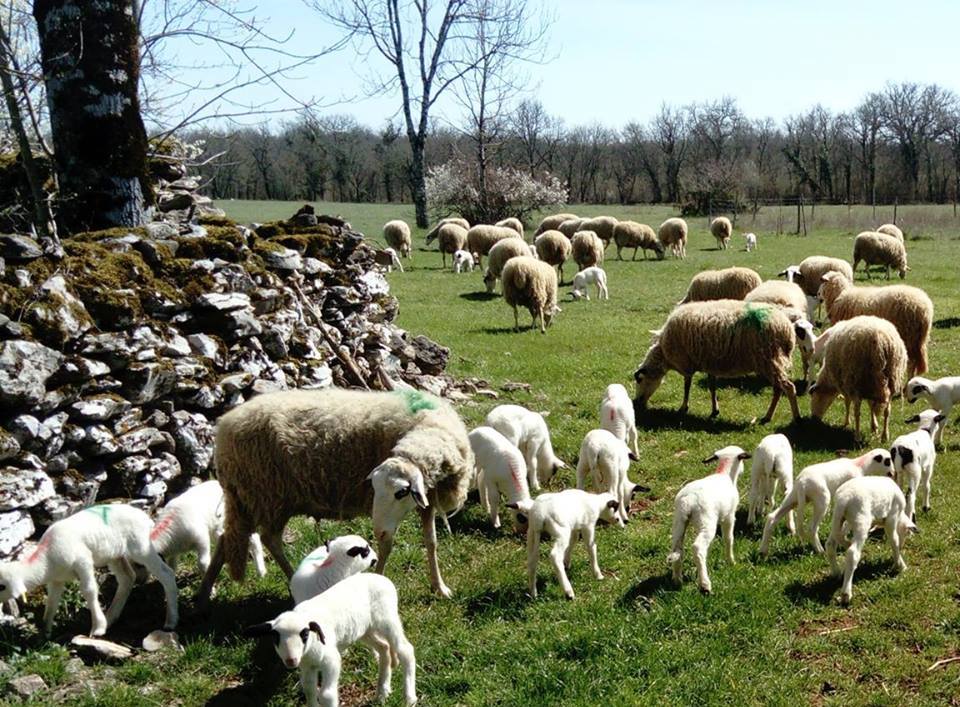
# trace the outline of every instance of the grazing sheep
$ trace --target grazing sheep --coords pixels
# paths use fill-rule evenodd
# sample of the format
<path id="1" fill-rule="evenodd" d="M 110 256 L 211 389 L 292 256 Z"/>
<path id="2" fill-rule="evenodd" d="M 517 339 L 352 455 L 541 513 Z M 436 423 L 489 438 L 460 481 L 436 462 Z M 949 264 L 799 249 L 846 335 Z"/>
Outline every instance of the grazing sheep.
<path id="1" fill-rule="evenodd" d="M 934 380 L 914 375 L 908 382 L 906 388 L 907 403 L 913 404 L 919 399 L 923 399 L 933 408 L 938 410 L 948 417 L 953 405 L 960 402 L 960 376 L 944 377 Z M 938 445 L 942 445 L 942 438 L 946 420 L 937 430 L 934 442 Z"/>
<path id="2" fill-rule="evenodd" d="M 600 216 L 586 219 L 581 223 L 579 231 L 593 231 L 602 242 L 605 250 L 614 238 L 614 233 L 618 220 L 609 216 Z"/>
<path id="3" fill-rule="evenodd" d="M 823 276 L 830 272 L 838 272 L 851 283 L 853 282 L 853 271 L 849 262 L 841 259 L 822 256 L 810 256 L 801 261 L 800 266 L 790 266 L 778 275 L 782 277 L 786 276 L 789 281 L 800 285 L 806 294 L 814 297 L 818 296 Z"/>
<path id="4" fill-rule="evenodd" d="M 378 265 L 385 267 L 388 273 L 392 272 L 393 267 L 396 267 L 400 272 L 404 272 L 396 251 L 392 247 L 388 247 L 382 250 L 374 250 L 374 262 Z"/>
<path id="5" fill-rule="evenodd" d="M 876 229 L 876 232 L 882 233 L 893 237 L 902 243 L 904 243 L 904 234 L 900 228 L 893 224 L 884 224 Z"/>
<path id="6" fill-rule="evenodd" d="M 504 404 L 494 408 L 486 415 L 485 424 L 497 430 L 523 453 L 527 471 L 529 488 L 534 491 L 539 491 L 542 484 L 547 484 L 559 469 L 566 468 L 565 463 L 554 454 L 548 427 L 542 415 L 518 405 Z"/>
<path id="7" fill-rule="evenodd" d="M 897 270 L 901 279 L 905 278 L 908 269 L 907 256 L 903 243 L 887 235 L 874 232 L 863 232 L 857 236 L 854 243 L 853 260 L 852 270 L 855 274 L 859 262 L 864 262 L 866 278 L 870 279 L 869 265 L 880 265 L 886 267 L 886 279 L 890 279 L 891 266 Z"/>
<path id="8" fill-rule="evenodd" d="M 447 253 L 455 255 L 457 251 L 464 249 L 467 243 L 467 229 L 456 223 L 441 223 L 431 231 L 432 237 L 429 233 L 425 242 L 428 246 L 435 237 L 438 241 L 438 248 L 442 255 L 443 267 L 446 267 L 446 257 Z"/>
<path id="9" fill-rule="evenodd" d="M 243 634 L 250 638 L 272 635 L 276 652 L 287 669 L 299 668 L 299 679 L 308 707 L 336 707 L 339 703 L 338 689 L 344 650 L 359 641 L 366 645 L 377 658 L 379 671 L 377 699 L 384 702 L 391 692 L 392 666 L 398 662 L 402 667 L 405 705 L 416 704 L 416 665 L 414 648 L 406 638 L 399 614 L 396 588 L 388 578 L 364 572 L 350 577 L 313 598 L 296 605 L 293 610 L 284 612 L 271 621 L 248 627 Z"/>
<path id="10" fill-rule="evenodd" d="M 517 218 L 513 217 L 509 217 L 495 223 L 496 226 L 510 228 L 516 231 L 522 239 L 524 237 L 524 227 L 522 222 Z"/>
<path id="11" fill-rule="evenodd" d="M 710 230 L 717 242 L 718 249 L 727 249 L 733 232 L 733 227 L 731 222 L 728 218 L 720 216 L 712 220 L 710 224 Z"/>
<path id="12" fill-rule="evenodd" d="M 927 343 L 933 319 L 934 310 L 932 301 L 922 289 L 905 285 L 893 285 L 882 287 L 854 287 L 851 281 L 837 274 L 827 273 L 823 278 L 820 294 L 831 322 L 835 323 L 860 315 L 872 315 L 884 318 L 893 323 L 906 347 L 908 358 L 908 377 L 925 373 L 927 369 Z"/>
<path id="13" fill-rule="evenodd" d="M 654 250 L 658 260 L 664 259 L 665 251 L 656 234 L 649 225 L 631 221 L 619 221 L 614 228 L 613 236 L 617 251 L 617 259 L 622 260 L 621 252 L 623 248 L 633 248 L 634 252 L 631 260 L 636 260 L 637 249 L 643 249 L 645 261 L 649 250 Z"/>
<path id="14" fill-rule="evenodd" d="M 749 501 L 747 523 L 752 526 L 756 517 L 765 517 L 767 507 L 774 505 L 778 484 L 782 483 L 784 496 L 790 495 L 793 485 L 793 454 L 789 439 L 784 434 L 772 434 L 764 437 L 754 451 L 751 472 Z M 787 518 L 787 526 L 790 534 L 795 534 L 795 521 L 794 512 L 790 511 Z"/>
<path id="15" fill-rule="evenodd" d="M 688 228 L 687 224 L 683 219 L 674 217 L 668 219 L 661 224 L 658 231 L 658 236 L 661 243 L 665 248 L 669 248 L 675 257 L 681 258 L 685 258 L 686 254 L 686 243 L 688 235 Z"/>
<path id="16" fill-rule="evenodd" d="M 705 465 L 717 460 L 718 464 L 715 472 L 706 477 L 691 482 L 682 487 L 675 497 L 672 530 L 671 551 L 667 556 L 667 562 L 671 567 L 674 581 L 679 584 L 682 580 L 682 561 L 684 537 L 689 526 L 694 527 L 693 551 L 698 573 L 698 581 L 701 591 L 709 594 L 712 590 L 712 584 L 707 571 L 707 555 L 709 547 L 716 536 L 718 522 L 722 530 L 726 559 L 731 565 L 735 564 L 733 549 L 735 516 L 739 501 L 737 479 L 743 468 L 743 461 L 751 456 L 738 446 L 728 446 L 716 451 L 711 457 L 704 460 Z"/>
<path id="17" fill-rule="evenodd" d="M 561 213 L 548 216 L 542 219 L 533 236 L 536 237 L 548 231 L 557 230 L 561 223 L 565 221 L 579 219 L 577 215 L 570 213 Z"/>
<path id="18" fill-rule="evenodd" d="M 928 409 L 908 420 L 918 422 L 918 430 L 898 437 L 892 443 L 890 451 L 894 466 L 895 478 L 901 486 L 906 485 L 906 495 L 909 519 L 915 520 L 916 499 L 918 488 L 923 487 L 924 491 L 923 510 L 930 511 L 931 484 L 936 458 L 934 435 L 947 417 L 936 410 Z"/>
<path id="19" fill-rule="evenodd" d="M 432 241 L 438 237 L 439 230 L 445 225 L 455 225 L 461 228 L 465 231 L 470 230 L 470 223 L 465 219 L 457 217 L 448 217 L 442 219 L 436 223 L 430 231 L 428 231 L 425 237 L 425 242 L 429 245 Z"/>
<path id="20" fill-rule="evenodd" d="M 504 266 L 510 258 L 521 256 L 533 256 L 533 252 L 526 242 L 517 238 L 508 238 L 495 243 L 488 253 L 488 263 L 483 278 L 487 293 L 494 293 L 497 281 L 500 277 Z"/>
<path id="21" fill-rule="evenodd" d="M 474 475 L 473 458 L 463 421 L 447 403 L 414 390 L 385 393 L 335 389 L 287 391 L 259 395 L 220 417 L 216 431 L 215 460 L 226 503 L 226 528 L 199 593 L 201 607 L 209 596 L 210 589 L 226 559 L 233 579 L 243 579 L 247 543 L 251 532 L 259 531 L 264 543 L 289 579 L 294 573 L 283 551 L 282 533 L 290 516 L 310 515 L 316 518 L 349 518 L 372 511 L 374 533 L 378 544 L 378 569 L 381 573 L 391 553 L 395 531 L 405 515 L 416 507 L 420 516 L 432 588 L 447 598 L 452 594 L 441 578 L 436 552 L 435 513 L 446 514 L 461 508 Z"/>
<path id="22" fill-rule="evenodd" d="M 482 268 L 483 264 L 482 257 L 488 254 L 490 250 L 497 242 L 506 238 L 521 238 L 514 229 L 500 226 L 486 225 L 476 225 L 469 229 L 467 236 L 467 249 L 474 255 L 477 265 Z"/>
<path id="23" fill-rule="evenodd" d="M 558 267 L 560 283 L 563 279 L 563 265 L 570 256 L 572 249 L 570 240 L 560 232 L 555 230 L 547 230 L 536 237 L 534 244 L 538 258 L 550 265 Z"/>
<path id="24" fill-rule="evenodd" d="M 757 248 L 757 235 L 751 232 L 744 235 L 745 243 L 745 248 L 746 252 L 751 252 Z"/>
<path id="25" fill-rule="evenodd" d="M 624 523 L 628 522 L 628 513 L 631 500 L 636 493 L 648 489 L 630 481 L 628 476 L 630 461 L 636 458 L 624 442 L 605 429 L 594 429 L 586 434 L 581 446 L 576 473 L 576 487 L 584 490 L 587 477 L 591 478 L 596 492 L 607 492 L 619 501 L 618 514 Z"/>
<path id="26" fill-rule="evenodd" d="M 165 630 L 174 630 L 178 621 L 178 594 L 174 572 L 163 561 L 149 539 L 154 524 L 146 513 L 129 505 L 111 504 L 87 507 L 49 526 L 36 547 L 25 559 L 0 564 L 0 604 L 18 598 L 42 584 L 46 585 L 47 597 L 43 619 L 45 635 L 51 634 L 54 618 L 68 582 L 76 579 L 91 615 L 90 636 L 102 636 L 121 614 L 135 582 L 133 562 L 143 565 L 162 584 L 166 605 Z M 99 603 L 96 567 L 107 567 L 117 580 L 117 587 L 112 602 L 105 616 Z"/>
<path id="27" fill-rule="evenodd" d="M 693 302 L 713 300 L 743 300 L 747 294 L 762 284 L 762 279 L 753 269 L 742 267 L 732 267 L 719 270 L 707 270 L 697 273 L 692 279 L 684 297 L 678 304 Z"/>
<path id="28" fill-rule="evenodd" d="M 574 299 L 578 299 L 582 297 L 589 300 L 589 285 L 592 284 L 596 285 L 598 299 L 609 299 L 606 274 L 604 270 L 596 266 L 592 266 L 582 270 L 575 275 L 573 281 L 573 289 L 571 293 Z"/>
<path id="29" fill-rule="evenodd" d="M 375 567 L 378 559 L 376 554 L 364 538 L 356 535 L 346 535 L 337 537 L 312 550 L 301 562 L 290 580 L 289 587 L 295 604 L 299 604 L 324 592 L 337 583 L 349 577 Z"/>
<path id="30" fill-rule="evenodd" d="M 454 273 L 460 274 L 459 273 L 472 271 L 475 266 L 473 255 L 465 250 L 459 250 L 454 253 L 453 264 Z"/>
<path id="31" fill-rule="evenodd" d="M 604 578 L 598 564 L 595 537 L 596 524 L 600 520 L 623 527 L 623 522 L 619 514 L 619 501 L 610 493 L 593 494 L 577 489 L 567 489 L 561 492 L 541 494 L 526 505 L 508 504 L 525 514 L 528 520 L 527 543 L 527 567 L 530 596 L 537 598 L 536 574 L 541 536 L 545 532 L 555 540 L 550 555 L 557 578 L 567 598 L 573 600 L 575 595 L 564 568 L 570 567 L 570 557 L 573 545 L 579 537 L 587 547 L 594 575 L 599 581 Z"/>
<path id="32" fill-rule="evenodd" d="M 507 499 L 508 503 L 525 504 L 531 499 L 527 477 L 527 469 L 521 451 L 498 431 L 491 426 L 480 426 L 469 432 L 469 438 L 477 468 L 477 484 L 482 506 L 487 510 L 493 527 L 500 528 L 499 503 L 501 494 Z"/>
<path id="33" fill-rule="evenodd" d="M 567 238 L 572 239 L 576 232 L 581 231 L 581 224 L 587 219 L 576 217 L 578 218 L 569 219 L 560 223 L 555 229 L 564 234 Z"/>
<path id="34" fill-rule="evenodd" d="M 405 258 L 412 258 L 411 247 L 412 249 L 412 243 L 410 227 L 403 220 L 393 220 L 386 223 L 383 228 L 383 235 L 387 245 L 393 248 L 397 251 Z"/>
<path id="35" fill-rule="evenodd" d="M 906 566 L 901 554 L 903 541 L 908 533 L 916 531 L 916 527 L 904 512 L 905 500 L 901 490 L 892 479 L 885 477 L 864 477 L 853 479 L 842 485 L 837 492 L 830 535 L 827 541 L 826 552 L 833 574 L 838 577 L 841 572 L 836 556 L 837 547 L 850 535 L 850 544 L 846 552 L 840 600 L 841 604 L 848 604 L 852 597 L 852 580 L 871 528 L 876 524 L 883 524 L 886 537 L 893 551 L 894 564 L 899 572 L 905 570 Z"/>
<path id="36" fill-rule="evenodd" d="M 680 305 L 672 311 L 662 329 L 655 333 L 652 345 L 634 375 L 636 383 L 635 405 L 642 409 L 659 386 L 667 371 L 674 370 L 684 375 L 684 398 L 679 412 L 686 413 L 693 374 L 700 370 L 707 374 L 712 403 L 711 417 L 719 414 L 716 392 L 716 377 L 733 377 L 756 373 L 765 377 L 773 387 L 773 397 L 763 422 L 771 420 L 782 395 L 787 394 L 795 421 L 800 418 L 794 386 L 790 379 L 792 351 L 795 345 L 795 334 L 789 319 L 779 310 L 771 305 L 748 303 L 735 300 L 719 300 Z"/>
<path id="37" fill-rule="evenodd" d="M 611 384 L 606 387 L 604 397 L 601 402 L 599 414 L 601 428 L 610 432 L 616 437 L 625 443 L 631 446 L 634 456 L 639 460 L 638 437 L 635 419 L 635 412 L 626 388 L 620 384 Z"/>
<path id="38" fill-rule="evenodd" d="M 871 433 L 877 433 L 878 415 L 883 414 L 881 441 L 886 441 L 889 434 L 889 416 L 890 400 L 902 388 L 907 356 L 903 342 L 894 326 L 886 320 L 871 316 L 858 316 L 834 326 L 825 349 L 824 362 L 816 382 L 809 390 L 811 397 L 811 414 L 820 420 L 839 393 L 843 395 L 845 407 L 844 428 L 849 425 L 851 402 L 854 406 L 856 439 L 861 440 L 860 425 L 861 401 L 868 400 L 871 412 Z"/>
<path id="39" fill-rule="evenodd" d="M 794 321 L 800 318 L 812 318 L 812 314 L 808 309 L 808 303 L 806 295 L 800 287 L 794 283 L 775 280 L 769 280 L 762 283 L 750 291 L 743 299 L 748 302 L 764 302 L 778 306 Z"/>
<path id="40" fill-rule="evenodd" d="M 838 458 L 805 467 L 796 478 L 790 492 L 786 495 L 778 508 L 767 516 L 759 551 L 764 557 L 768 554 L 771 535 L 774 527 L 783 517 L 795 510 L 802 537 L 806 536 L 818 553 L 824 551 L 818 535 L 818 529 L 827 511 L 833 494 L 845 483 L 852 479 L 867 475 L 887 475 L 892 473 L 892 462 L 889 452 L 878 447 L 854 459 Z M 808 532 L 804 533 L 803 519 L 804 509 L 807 502 L 814 506 Z"/>
<path id="41" fill-rule="evenodd" d="M 518 306 L 525 306 L 533 318 L 533 327 L 539 317 L 541 333 L 546 333 L 546 328 L 550 325 L 555 314 L 561 311 L 557 304 L 557 275 L 553 267 L 530 256 L 518 256 L 509 260 L 504 267 L 501 276 L 504 300 L 513 308 L 515 316 L 515 331 L 519 331 Z"/>
<path id="42" fill-rule="evenodd" d="M 572 258 L 577 263 L 579 271 L 591 266 L 602 264 L 604 259 L 604 244 L 593 231 L 578 231 L 573 237 L 571 241 L 572 251 Z"/>

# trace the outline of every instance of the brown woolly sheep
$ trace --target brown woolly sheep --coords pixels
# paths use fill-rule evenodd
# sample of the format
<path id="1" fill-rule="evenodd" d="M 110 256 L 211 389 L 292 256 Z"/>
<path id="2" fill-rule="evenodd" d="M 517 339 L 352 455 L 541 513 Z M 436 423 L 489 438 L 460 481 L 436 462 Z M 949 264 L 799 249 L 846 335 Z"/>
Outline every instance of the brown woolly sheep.
<path id="1" fill-rule="evenodd" d="M 551 230 L 557 230 L 560 224 L 568 220 L 574 220 L 578 218 L 577 215 L 570 213 L 561 213 L 548 216 L 543 219 L 538 226 L 534 234 L 535 237 L 540 235 L 545 232 Z"/>
<path id="2" fill-rule="evenodd" d="M 603 243 L 605 250 L 613 239 L 614 235 L 614 230 L 618 222 L 618 219 L 608 216 L 600 216 L 586 219 L 581 223 L 579 231 L 593 231 Z"/>
<path id="3" fill-rule="evenodd" d="M 764 302 L 776 305 L 785 311 L 790 319 L 794 321 L 798 318 L 807 316 L 808 312 L 807 299 L 805 294 L 800 286 L 794 283 L 775 280 L 769 280 L 762 283 L 748 293 L 743 300 L 750 302 Z"/>
<path id="4" fill-rule="evenodd" d="M 577 217 L 579 218 L 570 219 L 561 223 L 556 229 L 565 235 L 567 238 L 572 239 L 576 232 L 583 230 L 579 227 L 586 219 Z"/>
<path id="5" fill-rule="evenodd" d="M 733 227 L 731 222 L 728 218 L 720 216 L 712 220 L 710 224 L 710 230 L 716 241 L 719 249 L 727 249 L 731 237 L 733 232 Z"/>
<path id="6" fill-rule="evenodd" d="M 524 237 L 524 227 L 522 222 L 517 218 L 513 217 L 509 217 L 495 223 L 496 226 L 510 228 L 516 231 L 522 239 Z"/>
<path id="7" fill-rule="evenodd" d="M 454 223 L 445 223 L 439 225 L 434 231 L 434 238 L 428 237 L 425 244 L 429 245 L 435 237 L 438 241 L 438 248 L 442 255 L 443 267 L 446 266 L 445 258 L 448 253 L 452 255 L 458 251 L 465 248 L 467 243 L 467 230 L 458 224 Z"/>
<path id="8" fill-rule="evenodd" d="M 412 258 L 411 250 L 412 244 L 410 227 L 403 220 L 393 220 L 386 223 L 383 228 L 383 236 L 388 246 L 393 248 L 404 258 Z"/>
<path id="9" fill-rule="evenodd" d="M 904 234 L 900 228 L 893 224 L 884 224 L 877 228 L 876 232 L 882 233 L 894 237 L 902 243 L 904 243 Z"/>
<path id="10" fill-rule="evenodd" d="M 696 274 L 692 279 L 684 297 L 678 304 L 700 301 L 731 299 L 743 300 L 751 290 L 761 285 L 762 279 L 756 272 L 751 269 L 743 267 L 732 267 L 719 270 L 707 270 Z"/>
<path id="11" fill-rule="evenodd" d="M 540 260 L 558 268 L 560 281 L 562 284 L 563 278 L 562 266 L 570 256 L 572 248 L 570 240 L 560 232 L 555 230 L 547 230 L 536 237 L 535 242 L 536 251 Z"/>
<path id="12" fill-rule="evenodd" d="M 476 225 L 469 229 L 467 236 L 467 249 L 474 255 L 478 266 L 482 268 L 482 257 L 487 255 L 495 243 L 506 238 L 520 238 L 519 234 L 512 228 L 492 225 Z"/>
<path id="13" fill-rule="evenodd" d="M 499 241 L 493 245 L 488 254 L 488 260 L 487 269 L 484 274 L 483 279 L 487 292 L 492 294 L 495 290 L 496 282 L 501 276 L 503 268 L 510 258 L 521 256 L 529 256 L 533 254 L 530 246 L 523 240 L 516 238 L 510 238 Z"/>
<path id="14" fill-rule="evenodd" d="M 786 276 L 789 280 L 801 286 L 806 294 L 817 298 L 823 276 L 829 272 L 840 272 L 848 281 L 853 282 L 853 271 L 849 262 L 841 259 L 823 256 L 808 256 L 797 266 L 789 266 L 778 275 L 782 277 Z"/>
<path id="15" fill-rule="evenodd" d="M 436 238 L 441 227 L 448 224 L 456 225 L 461 227 L 465 230 L 469 230 L 470 226 L 469 222 L 465 219 L 458 217 L 448 217 L 440 220 L 427 233 L 425 237 L 427 246 Z"/>
<path id="16" fill-rule="evenodd" d="M 870 278 L 869 267 L 873 265 L 886 266 L 886 280 L 890 279 L 891 266 L 896 269 L 901 279 L 905 278 L 906 272 L 910 269 L 907 264 L 907 255 L 903 242 L 887 234 L 869 231 L 860 233 L 855 239 L 854 245 L 852 270 L 855 274 L 859 262 L 864 262 L 864 271 L 868 279 Z"/>
<path id="17" fill-rule="evenodd" d="M 545 333 L 555 313 L 561 311 L 557 304 L 557 276 L 552 266 L 535 258 L 527 256 L 512 257 L 505 265 L 501 275 L 504 300 L 513 308 L 515 316 L 515 330 L 519 332 L 518 306 L 525 306 L 533 317 L 534 325 L 539 317 L 541 333 Z"/>
<path id="18" fill-rule="evenodd" d="M 578 231 L 573 237 L 571 241 L 572 251 L 572 257 L 578 266 L 578 270 L 582 270 L 587 267 L 601 264 L 604 259 L 604 247 L 603 243 L 595 233 L 591 231 Z"/>
<path id="19" fill-rule="evenodd" d="M 688 235 L 688 227 L 686 222 L 681 218 L 674 217 L 666 220 L 661 224 L 658 233 L 659 240 L 664 247 L 669 248 L 675 257 L 685 258 L 686 252 L 685 248 Z"/>
<path id="20" fill-rule="evenodd" d="M 644 258 L 648 259 L 647 250 L 653 250 L 659 260 L 663 260 L 665 253 L 664 248 L 653 229 L 649 225 L 630 221 L 619 221 L 614 228 L 614 241 L 616 245 L 618 260 L 622 260 L 621 252 L 623 248 L 634 248 L 632 260 L 636 259 L 637 249 L 642 249 L 644 253 Z"/>

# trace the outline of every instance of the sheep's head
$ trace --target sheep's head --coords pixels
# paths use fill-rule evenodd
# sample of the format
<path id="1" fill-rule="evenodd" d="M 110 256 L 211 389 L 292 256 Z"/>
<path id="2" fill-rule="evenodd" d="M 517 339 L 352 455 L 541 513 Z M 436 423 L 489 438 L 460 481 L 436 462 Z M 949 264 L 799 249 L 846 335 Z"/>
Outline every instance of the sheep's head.
<path id="1" fill-rule="evenodd" d="M 831 271 L 824 274 L 821 278 L 821 284 L 819 288 L 818 295 L 819 299 L 825 303 L 828 308 L 839 295 L 846 289 L 852 285 L 841 272 Z"/>
<path id="2" fill-rule="evenodd" d="M 789 283 L 799 283 L 804 278 L 798 266 L 792 265 L 779 273 L 777 277 L 785 277 Z"/>
<path id="3" fill-rule="evenodd" d="M 914 377 L 908 382 L 906 398 L 908 403 L 914 403 L 924 395 L 928 395 L 931 393 L 927 380 L 919 377 Z"/>
<path id="4" fill-rule="evenodd" d="M 822 419 L 824 415 L 838 395 L 838 390 L 819 381 L 810 386 L 808 390 L 811 400 L 811 413 L 814 418 Z"/>
<path id="5" fill-rule="evenodd" d="M 19 563 L 0 563 L 0 603 L 5 602 L 11 599 L 17 599 L 27 592 L 27 588 L 20 576 L 22 569 Z"/>
<path id="6" fill-rule="evenodd" d="M 804 359 L 808 359 L 813 353 L 814 345 L 817 339 L 817 335 L 815 334 L 813 324 L 803 317 L 795 321 L 793 324 L 798 346 L 801 350 L 802 355 Z"/>
<path id="7" fill-rule="evenodd" d="M 325 543 L 328 553 L 328 559 L 324 561 L 322 565 L 328 562 L 336 562 L 348 573 L 343 576 L 348 576 L 359 573 L 365 570 L 376 566 L 378 558 L 375 552 L 365 539 L 356 535 L 347 535 L 338 537 Z"/>
<path id="8" fill-rule="evenodd" d="M 858 458 L 857 461 L 865 475 L 880 476 L 891 476 L 894 472 L 894 467 L 893 460 L 889 451 L 880 448 L 876 448 Z"/>
<path id="9" fill-rule="evenodd" d="M 372 482 L 374 491 L 373 510 L 372 514 L 375 532 L 379 540 L 384 532 L 391 537 L 402 519 L 414 506 L 424 509 L 428 507 L 427 493 L 423 476 L 419 468 L 410 461 L 399 457 L 390 457 L 374 469 L 366 478 Z"/>
<path id="10" fill-rule="evenodd" d="M 609 524 L 624 527 L 624 522 L 619 513 L 620 503 L 612 494 L 608 493 L 600 494 L 600 499 L 603 503 L 598 520 Z"/>
<path id="11" fill-rule="evenodd" d="M 659 342 L 660 331 L 654 332 L 654 341 L 643 362 L 636 370 L 634 374 L 635 390 L 634 407 L 639 410 L 644 410 L 650 398 L 660 385 L 666 373 L 662 360 L 662 352 Z"/>
<path id="12" fill-rule="evenodd" d="M 653 249 L 656 254 L 658 260 L 663 260 L 665 256 L 665 249 L 662 243 L 658 240 L 653 243 Z"/>
<path id="13" fill-rule="evenodd" d="M 326 643 L 326 639 L 320 626 L 314 621 L 310 621 L 303 615 L 295 611 L 288 611 L 281 614 L 272 621 L 250 626 L 244 630 L 244 636 L 254 638 L 268 635 L 272 635 L 276 652 L 288 669 L 294 669 L 299 666 L 305 653 L 318 641 L 321 645 Z"/>
<path id="14" fill-rule="evenodd" d="M 907 423 L 918 423 L 917 429 L 927 431 L 932 437 L 936 434 L 939 428 L 945 421 L 948 416 L 934 409 L 927 409 L 913 416 L 905 421 Z"/>
<path id="15" fill-rule="evenodd" d="M 492 274 L 488 268 L 484 274 L 483 279 L 484 284 L 488 293 L 494 293 L 497 278 Z"/>
<path id="16" fill-rule="evenodd" d="M 750 458 L 751 454 L 739 447 L 734 445 L 730 445 L 716 451 L 709 457 L 703 460 L 704 464 L 718 463 L 716 473 L 721 474 L 728 474 L 733 484 L 736 485 L 738 477 L 743 468 L 743 461 Z"/>

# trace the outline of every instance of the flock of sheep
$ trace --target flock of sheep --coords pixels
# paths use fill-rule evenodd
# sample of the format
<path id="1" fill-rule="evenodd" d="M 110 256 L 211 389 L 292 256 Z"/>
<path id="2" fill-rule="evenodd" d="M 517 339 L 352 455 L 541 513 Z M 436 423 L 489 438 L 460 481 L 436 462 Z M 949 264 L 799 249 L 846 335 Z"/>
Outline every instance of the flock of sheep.
<path id="1" fill-rule="evenodd" d="M 840 600 L 851 600 L 853 576 L 872 525 L 883 525 L 899 569 L 904 536 L 915 529 L 917 495 L 929 509 L 936 450 L 952 405 L 960 400 L 960 378 L 923 379 L 933 305 L 922 289 L 898 285 L 875 288 L 853 286 L 854 269 L 859 261 L 908 271 L 901 233 L 867 232 L 857 238 L 853 263 L 814 255 L 782 272 L 787 279 L 763 283 L 754 271 L 741 267 L 699 273 L 661 328 L 634 374 L 635 398 L 621 384 L 609 384 L 600 401 L 598 427 L 584 436 L 576 466 L 576 488 L 538 493 L 565 464 L 554 452 L 544 416 L 516 405 L 499 405 L 471 432 L 449 403 L 411 389 L 383 392 L 344 390 L 288 391 L 259 395 L 220 417 L 216 430 L 215 459 L 218 480 L 201 483 L 169 502 L 154 519 L 125 504 L 92 506 L 52 525 L 27 557 L 0 565 L 0 601 L 15 600 L 42 584 L 47 590 L 44 629 L 49 633 L 67 582 L 77 580 L 91 614 L 91 636 L 103 635 L 120 614 L 136 580 L 133 563 L 144 566 L 165 588 L 167 631 L 178 623 L 178 595 L 173 568 L 179 554 L 195 550 L 203 577 L 196 606 L 205 607 L 224 564 L 239 582 L 252 555 L 258 574 L 264 575 L 263 546 L 288 577 L 294 605 L 271 621 L 247 628 L 246 636 L 270 636 L 285 667 L 298 669 L 308 705 L 337 705 L 342 652 L 357 641 L 369 647 L 379 663 L 378 699 L 390 694 L 392 668 L 401 667 L 405 703 L 416 702 L 416 659 L 402 626 L 396 587 L 383 574 L 400 522 L 412 510 L 420 516 L 430 585 L 441 596 L 450 597 L 437 557 L 436 517 L 445 522 L 463 507 L 473 487 L 494 528 L 500 527 L 501 498 L 517 526 L 526 527 L 528 593 L 536 598 L 539 546 L 545 534 L 551 538 L 550 562 L 565 596 L 575 598 L 567 573 L 572 547 L 582 539 L 596 579 L 602 579 L 594 534 L 598 521 L 623 527 L 634 495 L 650 490 L 629 479 L 629 465 L 639 457 L 635 411 L 643 409 L 669 370 L 684 376 L 682 412 L 686 411 L 693 373 L 706 372 L 714 416 L 718 414 L 717 379 L 756 373 L 769 380 L 774 393 L 764 421 L 772 419 L 781 396 L 787 396 L 794 418 L 801 417 L 790 372 L 793 350 L 800 347 L 814 417 L 820 417 L 839 394 L 855 413 L 858 439 L 861 402 L 871 405 L 871 430 L 887 442 L 890 398 L 903 392 L 910 403 L 924 400 L 931 406 L 916 416 L 917 430 L 857 457 L 832 459 L 808 466 L 794 477 L 791 441 L 782 434 L 767 435 L 751 454 L 737 446 L 724 446 L 704 462 L 717 464 L 714 472 L 683 487 L 676 495 L 668 563 L 677 582 L 682 579 L 683 544 L 690 527 L 700 589 L 711 592 L 706 555 L 720 525 L 727 561 L 733 562 L 734 518 L 740 502 L 737 479 L 752 456 L 748 522 L 764 521 L 760 553 L 766 555 L 775 525 L 785 518 L 789 532 L 799 531 L 843 578 Z M 605 217 L 585 220 L 561 213 L 543 220 L 531 249 L 517 219 L 469 228 L 461 219 L 445 219 L 426 236 L 457 264 L 487 261 L 484 281 L 491 292 L 499 278 L 508 304 L 527 307 L 545 330 L 557 305 L 557 269 L 571 256 L 583 273 L 599 269 L 607 243 L 647 251 L 684 257 L 688 226 L 680 219 L 669 219 L 658 229 Z M 358 535 L 338 537 L 313 550 L 294 568 L 284 553 L 283 531 L 293 515 L 343 519 L 371 515 L 376 550 Z M 389 267 L 411 253 L 410 230 L 400 221 L 384 228 Z M 95 569 L 105 566 L 117 577 L 117 593 L 105 615 L 100 607 Z M 721 217 L 710 226 L 722 249 L 728 245 L 733 226 Z M 605 295 L 606 276 L 574 278 L 575 292 L 594 284 Z M 833 520 L 825 548 L 817 532 L 833 500 Z M 812 322 L 821 304 L 833 326 L 817 335 Z M 837 559 L 837 547 L 847 546 L 843 569 Z M 812 506 L 809 523 L 802 522 L 806 505 Z"/>

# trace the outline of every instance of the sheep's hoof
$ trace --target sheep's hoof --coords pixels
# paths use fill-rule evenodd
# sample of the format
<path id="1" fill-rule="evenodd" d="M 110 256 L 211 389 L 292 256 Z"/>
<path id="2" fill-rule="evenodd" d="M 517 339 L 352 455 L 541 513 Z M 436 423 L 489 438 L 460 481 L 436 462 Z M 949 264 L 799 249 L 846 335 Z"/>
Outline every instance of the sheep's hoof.
<path id="1" fill-rule="evenodd" d="M 575 599 L 575 594 L 571 591 L 564 594 L 567 600 L 571 601 Z"/>
<path id="2" fill-rule="evenodd" d="M 700 585 L 699 589 L 701 593 L 705 595 L 709 595 L 712 593 L 712 589 L 711 585 Z"/>
<path id="3" fill-rule="evenodd" d="M 922 507 L 923 512 L 927 512 L 931 511 L 931 506 L 927 505 L 926 505 Z M 916 518 L 912 519 L 915 520 L 915 519 Z"/>
<path id="4" fill-rule="evenodd" d="M 720 413 L 719 409 L 718 409 L 711 411 L 710 417 L 711 419 L 717 417 Z"/>
<path id="5" fill-rule="evenodd" d="M 845 606 L 849 605 L 852 598 L 851 595 L 844 592 L 845 593 L 841 593 L 838 600 L 841 605 Z"/>

